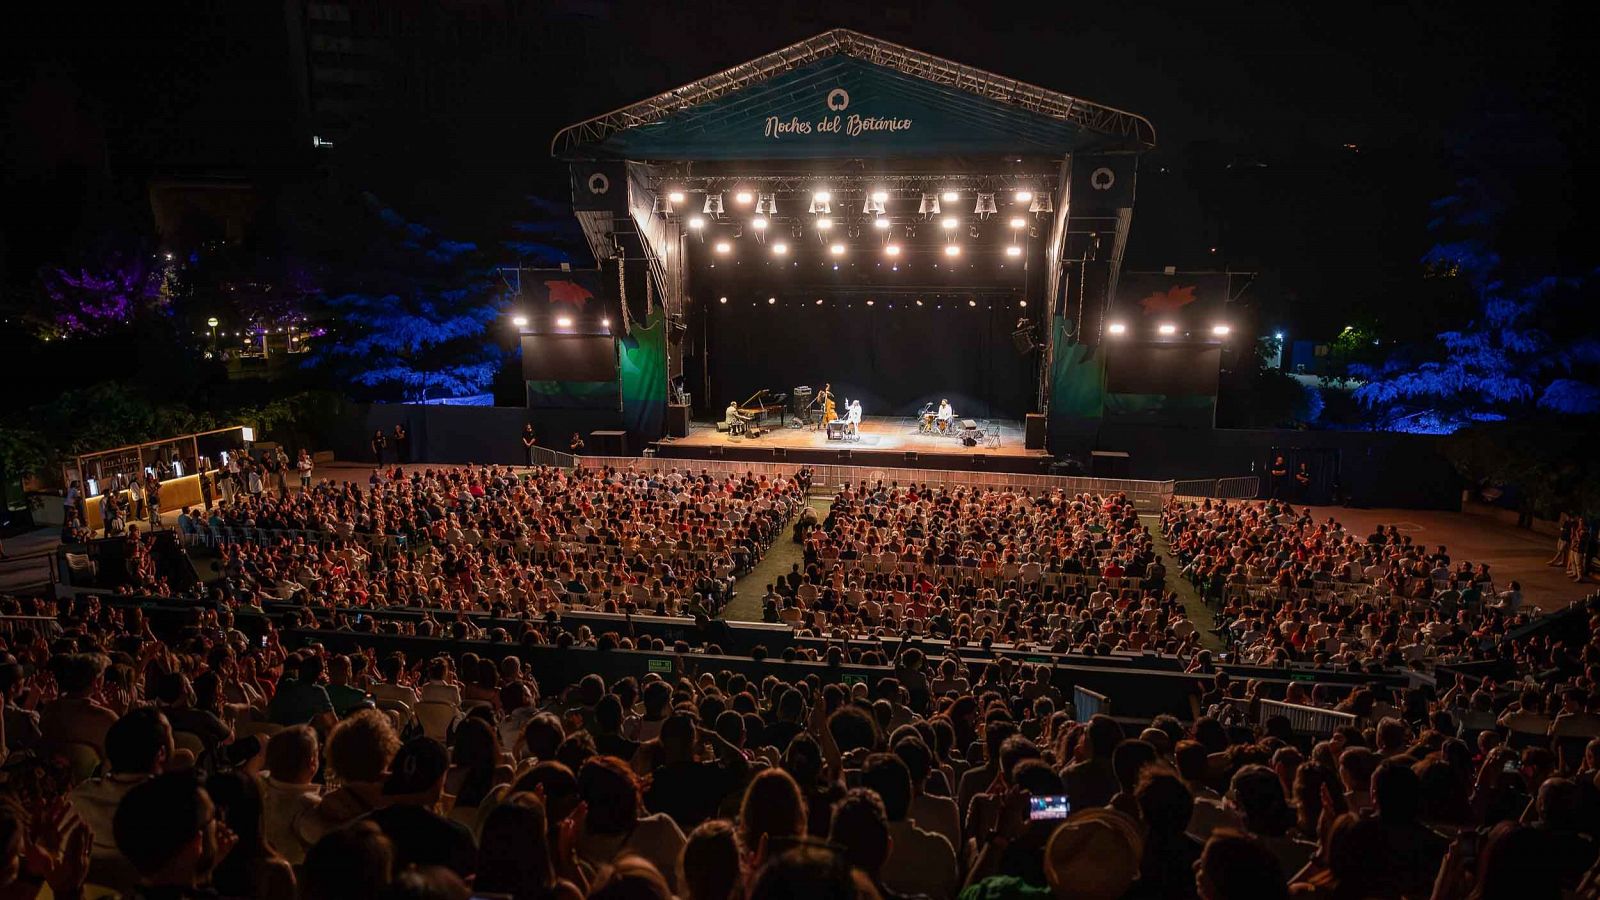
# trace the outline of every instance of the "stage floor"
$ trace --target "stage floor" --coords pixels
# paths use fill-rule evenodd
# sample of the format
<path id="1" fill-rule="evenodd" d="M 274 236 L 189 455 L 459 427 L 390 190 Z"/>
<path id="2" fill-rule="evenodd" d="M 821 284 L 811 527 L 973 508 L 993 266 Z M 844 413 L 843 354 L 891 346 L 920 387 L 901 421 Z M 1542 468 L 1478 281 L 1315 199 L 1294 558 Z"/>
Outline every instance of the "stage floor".
<path id="1" fill-rule="evenodd" d="M 859 441 L 828 440 L 825 431 L 808 427 L 776 427 L 756 437 L 718 432 L 712 422 L 692 422 L 688 437 L 671 440 L 670 445 L 677 447 L 735 447 L 745 450 L 779 447 L 796 450 L 913 451 L 925 453 L 972 455 L 981 454 L 991 457 L 1049 458 L 1047 451 L 1025 449 L 1022 423 L 1014 420 L 976 420 L 985 437 L 976 446 L 968 447 L 956 436 L 919 433 L 917 420 L 913 418 L 867 417 L 861 423 Z"/>

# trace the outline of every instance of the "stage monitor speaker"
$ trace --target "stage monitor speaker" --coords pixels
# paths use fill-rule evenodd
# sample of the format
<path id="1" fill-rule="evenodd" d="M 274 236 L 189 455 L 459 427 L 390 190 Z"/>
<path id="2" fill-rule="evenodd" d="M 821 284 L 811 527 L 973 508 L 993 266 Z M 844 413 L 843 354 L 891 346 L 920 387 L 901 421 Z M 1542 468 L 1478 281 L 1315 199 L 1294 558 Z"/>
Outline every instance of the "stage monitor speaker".
<path id="1" fill-rule="evenodd" d="M 1091 475 L 1100 478 L 1131 478 L 1131 458 L 1129 453 L 1120 451 L 1102 451 L 1096 450 L 1091 453 Z"/>
<path id="2" fill-rule="evenodd" d="M 1045 450 L 1046 420 L 1046 415 L 1037 413 L 1027 413 L 1025 419 L 1025 448 L 1029 450 Z"/>
<path id="3" fill-rule="evenodd" d="M 591 432 L 588 443 L 588 447 L 591 453 L 602 456 L 627 456 L 626 432 L 617 430 L 596 430 Z"/>
<path id="4" fill-rule="evenodd" d="M 675 404 L 667 404 L 667 434 L 672 437 L 679 438 L 687 437 L 689 428 L 689 409 L 687 405 Z"/>

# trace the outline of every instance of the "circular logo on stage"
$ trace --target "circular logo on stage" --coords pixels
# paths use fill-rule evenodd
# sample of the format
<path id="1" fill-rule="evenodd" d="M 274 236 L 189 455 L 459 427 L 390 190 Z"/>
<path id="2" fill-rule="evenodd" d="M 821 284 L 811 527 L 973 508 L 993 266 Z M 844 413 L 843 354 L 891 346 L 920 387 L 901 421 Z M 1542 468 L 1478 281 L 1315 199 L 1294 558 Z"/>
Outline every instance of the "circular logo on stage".
<path id="1" fill-rule="evenodd" d="M 1096 169 L 1091 173 L 1090 180 L 1091 187 L 1098 191 L 1108 190 L 1114 185 L 1115 179 L 1115 174 L 1109 167 L 1101 167 Z"/>
<path id="2" fill-rule="evenodd" d="M 601 195 L 608 193 L 610 186 L 609 178 L 604 173 L 596 172 L 590 176 L 587 183 L 588 187 L 592 194 Z"/>
<path id="3" fill-rule="evenodd" d="M 850 97 L 847 91 L 841 88 L 835 88 L 827 94 L 826 102 L 827 106 L 830 111 L 841 111 L 847 108 L 850 102 Z"/>

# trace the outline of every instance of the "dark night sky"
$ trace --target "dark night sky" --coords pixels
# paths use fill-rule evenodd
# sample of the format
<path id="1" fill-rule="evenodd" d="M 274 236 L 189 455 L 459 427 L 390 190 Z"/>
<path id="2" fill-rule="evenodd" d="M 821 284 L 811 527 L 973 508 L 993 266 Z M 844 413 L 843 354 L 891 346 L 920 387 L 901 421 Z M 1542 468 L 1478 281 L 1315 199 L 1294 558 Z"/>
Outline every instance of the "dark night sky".
<path id="1" fill-rule="evenodd" d="M 369 179 L 440 219 L 492 228 L 496 198 L 514 197 L 554 168 L 545 153 L 557 128 L 839 25 L 1147 116 L 1157 125 L 1160 147 L 1142 166 L 1129 266 L 1261 268 L 1262 326 L 1325 331 L 1361 304 L 1389 299 L 1425 245 L 1426 201 L 1449 187 L 1462 149 L 1523 190 L 1513 237 L 1563 268 L 1593 261 L 1580 236 L 1594 179 L 1586 84 L 1593 77 L 1579 4 L 1510 4 L 1483 15 L 1476 4 L 1101 3 L 1000 5 L 964 2 L 608 4 L 590 0 L 519 4 L 470 0 L 396 0 L 387 7 L 416 17 L 413 76 L 446 72 L 426 101 L 375 113 L 355 146 L 341 147 L 332 172 L 346 182 Z M 42 249 L 33 244 L 79 229 L 99 196 L 92 175 L 127 180 L 170 172 L 297 173 L 314 165 L 296 120 L 281 4 L 210 1 L 124 7 L 63 3 L 10 23 L 0 41 L 0 154 L 7 270 L 12 276 Z"/>

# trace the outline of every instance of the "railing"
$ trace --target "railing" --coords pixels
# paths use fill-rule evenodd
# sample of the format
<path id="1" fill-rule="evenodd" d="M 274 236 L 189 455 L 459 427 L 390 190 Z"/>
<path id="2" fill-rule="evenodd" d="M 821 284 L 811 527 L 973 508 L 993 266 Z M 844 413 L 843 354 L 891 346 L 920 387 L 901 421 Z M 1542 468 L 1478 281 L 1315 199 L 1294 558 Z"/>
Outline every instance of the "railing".
<path id="1" fill-rule="evenodd" d="M 576 463 L 583 468 L 611 467 L 626 471 L 704 471 L 716 475 L 742 475 L 747 473 L 772 477 L 792 476 L 804 468 L 812 473 L 814 484 L 827 485 L 877 481 L 945 486 L 961 486 L 1040 490 L 1058 489 L 1072 493 L 1125 493 L 1141 509 L 1155 509 L 1171 494 L 1174 482 L 1131 479 L 1120 479 L 928 469 L 912 469 L 846 465 L 807 465 L 777 462 L 746 462 L 731 460 L 583 456 Z"/>
<path id="2" fill-rule="evenodd" d="M 1259 699 L 1257 725 L 1264 723 L 1268 717 L 1281 715 L 1288 719 L 1292 730 L 1297 733 L 1317 737 L 1330 737 L 1338 728 L 1355 725 L 1356 717 L 1350 713 L 1268 699 Z"/>
<path id="3" fill-rule="evenodd" d="M 31 630 L 39 637 L 48 642 L 61 637 L 65 632 L 55 617 L 48 616 L 2 615 L 0 619 L 0 635 L 10 640 L 15 638 L 19 630 Z"/>
<path id="4" fill-rule="evenodd" d="M 1242 476 L 1225 478 L 1180 480 L 1172 483 L 1171 496 L 1190 498 L 1207 498 L 1239 500 L 1256 498 L 1259 494 L 1259 476 Z"/>
<path id="5" fill-rule="evenodd" d="M 576 466 L 577 457 L 571 454 L 556 451 L 540 446 L 535 446 L 530 449 L 531 459 L 535 465 L 551 466 L 562 468 L 572 468 Z"/>
<path id="6" fill-rule="evenodd" d="M 1111 700 L 1105 695 L 1081 686 L 1075 686 L 1073 690 L 1073 706 L 1075 722 L 1086 723 L 1096 714 L 1111 715 Z"/>

